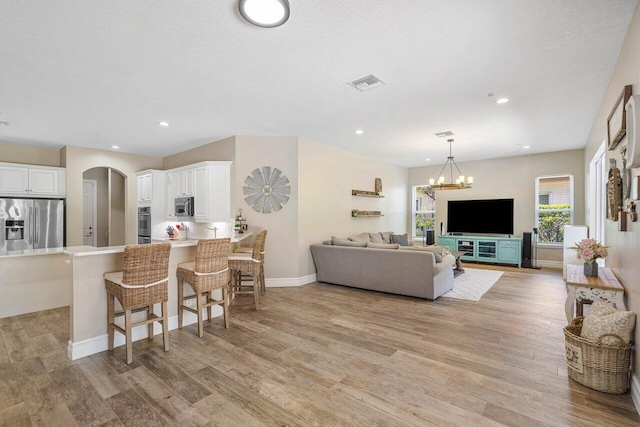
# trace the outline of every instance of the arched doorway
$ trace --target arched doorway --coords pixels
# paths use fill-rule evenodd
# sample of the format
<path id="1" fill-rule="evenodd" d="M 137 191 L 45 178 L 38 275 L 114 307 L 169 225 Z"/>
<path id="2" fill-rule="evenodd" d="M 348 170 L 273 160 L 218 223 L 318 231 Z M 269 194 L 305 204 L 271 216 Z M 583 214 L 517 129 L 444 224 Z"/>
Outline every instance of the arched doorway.
<path id="1" fill-rule="evenodd" d="M 97 247 L 125 245 L 125 225 L 126 221 L 125 210 L 125 192 L 126 176 L 117 170 L 106 167 L 97 167 L 86 170 L 83 174 L 83 244 Z"/>

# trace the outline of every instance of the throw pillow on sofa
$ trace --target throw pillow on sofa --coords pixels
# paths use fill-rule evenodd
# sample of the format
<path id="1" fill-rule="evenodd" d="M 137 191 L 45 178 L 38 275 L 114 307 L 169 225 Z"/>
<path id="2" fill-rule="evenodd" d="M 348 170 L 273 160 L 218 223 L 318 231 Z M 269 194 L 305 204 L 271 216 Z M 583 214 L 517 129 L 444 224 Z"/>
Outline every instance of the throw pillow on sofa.
<path id="1" fill-rule="evenodd" d="M 583 321 L 581 332 L 581 337 L 593 341 L 597 341 L 600 336 L 607 333 L 613 333 L 619 335 L 626 343 L 630 342 L 635 323 L 635 313 L 631 311 L 619 311 L 612 307 L 606 302 L 602 300 L 598 300 L 593 303 Z M 616 345 L 622 344 L 616 337 L 604 337 L 601 342 L 605 344 Z"/>
<path id="2" fill-rule="evenodd" d="M 377 244 L 381 244 L 385 243 L 382 237 L 382 234 L 378 232 L 376 233 L 369 233 L 370 238 L 370 242 Z"/>
<path id="3" fill-rule="evenodd" d="M 341 239 L 334 236 L 332 236 L 332 244 L 335 246 L 340 246 L 359 247 L 363 247 L 363 248 L 367 246 L 367 242 L 357 242 L 345 239 Z"/>
<path id="4" fill-rule="evenodd" d="M 399 235 L 393 234 L 392 237 L 392 242 L 395 243 L 399 244 L 401 246 L 410 246 L 408 239 L 408 235 L 407 234 Z"/>
<path id="5" fill-rule="evenodd" d="M 382 238 L 384 243 L 388 244 L 392 244 L 393 243 L 392 238 L 393 232 L 391 231 L 389 232 L 381 232 Z"/>
<path id="6" fill-rule="evenodd" d="M 378 243 L 368 242 L 367 244 L 367 248 L 380 249 L 398 249 L 400 245 L 396 244 L 388 244 Z"/>
<path id="7" fill-rule="evenodd" d="M 348 237 L 348 240 L 355 242 L 364 242 L 366 247 L 366 243 L 370 241 L 370 237 L 369 233 L 364 232 L 366 233 L 362 233 Z"/>

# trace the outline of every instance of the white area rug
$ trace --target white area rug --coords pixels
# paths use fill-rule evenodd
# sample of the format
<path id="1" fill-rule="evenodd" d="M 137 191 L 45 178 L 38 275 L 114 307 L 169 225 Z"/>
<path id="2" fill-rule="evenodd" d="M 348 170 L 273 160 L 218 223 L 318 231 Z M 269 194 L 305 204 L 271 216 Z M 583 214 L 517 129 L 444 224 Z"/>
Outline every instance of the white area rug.
<path id="1" fill-rule="evenodd" d="M 446 297 L 475 301 L 479 301 L 482 296 L 497 282 L 504 272 L 502 271 L 475 269 L 464 267 L 465 272 L 454 279 L 454 288 L 441 296 Z"/>

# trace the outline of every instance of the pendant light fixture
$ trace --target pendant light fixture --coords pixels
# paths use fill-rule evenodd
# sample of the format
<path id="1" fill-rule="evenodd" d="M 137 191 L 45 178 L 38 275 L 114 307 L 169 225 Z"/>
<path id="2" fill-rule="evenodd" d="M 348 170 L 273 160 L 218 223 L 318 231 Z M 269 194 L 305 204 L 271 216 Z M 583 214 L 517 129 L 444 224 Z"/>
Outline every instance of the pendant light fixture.
<path id="1" fill-rule="evenodd" d="M 290 14 L 290 8 L 288 0 L 239 0 L 238 7 L 240 13 L 247 22 L 260 27 L 269 28 L 277 27 L 284 24 L 289 18 Z"/>
<path id="2" fill-rule="evenodd" d="M 449 139 L 448 141 L 450 145 L 450 154 L 447 161 L 440 172 L 437 181 L 433 178 L 429 180 L 429 185 L 435 190 L 453 190 L 468 189 L 472 187 L 473 181 L 473 177 L 465 177 L 461 172 L 454 159 L 452 152 L 452 145 L 453 139 Z M 447 166 L 449 164 L 450 174 L 450 182 L 445 184 L 445 178 L 443 174 Z M 458 174 L 454 182 L 454 171 L 453 169 L 454 165 Z"/>

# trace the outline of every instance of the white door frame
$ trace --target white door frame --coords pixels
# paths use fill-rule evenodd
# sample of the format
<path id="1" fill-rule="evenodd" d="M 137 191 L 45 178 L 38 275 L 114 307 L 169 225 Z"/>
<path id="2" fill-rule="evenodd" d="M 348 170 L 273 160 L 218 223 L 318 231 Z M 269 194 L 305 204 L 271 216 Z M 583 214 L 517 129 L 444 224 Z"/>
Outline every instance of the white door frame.
<path id="1" fill-rule="evenodd" d="M 607 201 L 606 190 L 607 168 L 606 161 L 606 140 L 604 140 L 594 155 L 589 166 L 589 194 L 587 195 L 590 207 L 589 214 L 589 237 L 601 241 L 604 245 L 605 241 L 606 205 Z M 603 258 L 598 260 L 598 264 L 604 266 L 605 259 Z"/>
<path id="2" fill-rule="evenodd" d="M 97 180 L 83 179 L 83 183 L 91 183 L 93 186 L 92 198 L 93 210 L 93 216 L 92 220 L 93 224 L 92 243 L 92 246 L 97 247 L 97 231 L 98 233 L 97 226 Z M 83 228 L 84 230 L 84 223 Z M 84 240 L 84 235 L 83 238 Z"/>

